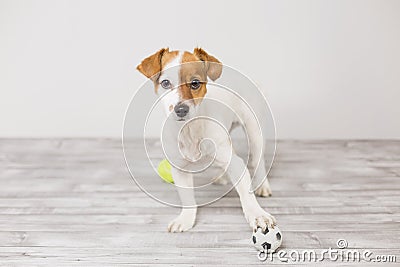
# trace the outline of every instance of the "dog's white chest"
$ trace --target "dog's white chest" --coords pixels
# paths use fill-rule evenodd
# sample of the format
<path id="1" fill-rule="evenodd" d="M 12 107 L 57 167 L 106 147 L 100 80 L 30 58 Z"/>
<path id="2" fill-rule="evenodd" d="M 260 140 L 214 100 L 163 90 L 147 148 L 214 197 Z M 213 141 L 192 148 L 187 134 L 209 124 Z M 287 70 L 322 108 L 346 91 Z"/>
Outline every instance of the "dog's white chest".
<path id="1" fill-rule="evenodd" d="M 204 132 L 203 123 L 199 121 L 200 122 L 192 122 L 187 126 L 183 128 L 178 137 L 178 143 L 179 149 L 181 153 L 186 159 L 190 161 L 194 161 L 198 160 L 201 156 L 200 145 L 204 137 L 203 130 Z"/>

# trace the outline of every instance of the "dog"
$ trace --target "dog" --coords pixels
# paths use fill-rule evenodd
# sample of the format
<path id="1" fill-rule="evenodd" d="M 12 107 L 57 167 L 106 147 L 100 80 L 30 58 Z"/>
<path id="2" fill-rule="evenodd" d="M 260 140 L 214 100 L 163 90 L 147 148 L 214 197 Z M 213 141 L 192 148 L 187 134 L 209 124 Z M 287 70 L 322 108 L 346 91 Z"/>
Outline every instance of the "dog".
<path id="1" fill-rule="evenodd" d="M 137 70 L 153 81 L 156 94 L 160 95 L 165 94 L 161 101 L 167 116 L 175 122 L 167 126 L 174 129 L 168 129 L 166 140 L 178 148 L 175 157 L 179 158 L 178 153 L 184 154 L 184 158 L 179 159 L 182 165 L 195 161 L 202 155 L 199 148 L 201 141 L 205 138 L 210 138 L 216 147 L 215 164 L 225 169 L 239 196 L 244 215 L 251 228 L 255 231 L 259 228 L 275 227 L 276 222 L 275 218 L 260 206 L 255 195 L 266 197 L 272 195 L 264 164 L 264 158 L 262 134 L 257 129 L 257 123 L 240 101 L 220 88 L 209 84 L 210 80 L 215 81 L 221 76 L 223 69 L 221 62 L 201 48 L 195 48 L 193 52 L 183 51 L 171 51 L 167 48 L 163 48 L 145 59 L 137 66 Z M 172 175 L 182 203 L 181 213 L 168 226 L 168 232 L 183 232 L 192 228 L 195 224 L 197 209 L 193 189 L 193 175 L 172 166 Z M 232 147 L 231 140 L 214 128 L 215 124 L 202 120 L 195 121 L 182 128 L 182 124 L 198 116 L 210 117 L 216 118 L 227 129 L 231 129 L 236 125 L 241 125 L 246 128 L 249 137 L 250 159 L 248 165 L 236 154 Z M 218 105 L 205 105 L 206 99 L 214 99 L 223 102 L 232 107 L 239 118 L 218 110 Z M 252 177 L 260 178 L 264 181 L 255 192 L 250 191 Z"/>

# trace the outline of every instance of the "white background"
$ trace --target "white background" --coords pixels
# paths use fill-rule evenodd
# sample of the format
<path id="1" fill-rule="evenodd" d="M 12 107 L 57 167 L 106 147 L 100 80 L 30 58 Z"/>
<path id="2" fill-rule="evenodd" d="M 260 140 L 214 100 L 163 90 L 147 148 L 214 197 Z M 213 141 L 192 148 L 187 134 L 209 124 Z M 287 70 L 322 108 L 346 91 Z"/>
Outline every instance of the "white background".
<path id="1" fill-rule="evenodd" d="M 200 46 L 226 64 L 240 70 L 254 80 L 266 94 L 276 118 L 278 138 L 310 138 L 338 139 L 349 138 L 400 138 L 400 1 L 393 0 L 263 1 L 151 1 L 76 1 L 42 0 L 32 1 L 0 0 L 0 137 L 121 137 L 124 112 L 133 93 L 146 79 L 134 69 L 140 61 L 160 48 L 168 46 L 172 49 L 192 50 L 196 46 Z"/>

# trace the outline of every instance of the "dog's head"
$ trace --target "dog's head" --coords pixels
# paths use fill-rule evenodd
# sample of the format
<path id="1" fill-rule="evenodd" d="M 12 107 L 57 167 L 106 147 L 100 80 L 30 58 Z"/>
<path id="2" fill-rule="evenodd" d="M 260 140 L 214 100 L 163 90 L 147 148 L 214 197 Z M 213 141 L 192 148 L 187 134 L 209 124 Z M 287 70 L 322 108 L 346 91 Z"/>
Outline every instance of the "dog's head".
<path id="1" fill-rule="evenodd" d="M 210 55 L 201 48 L 195 48 L 193 52 L 171 51 L 167 48 L 160 50 L 154 54 L 144 59 L 137 67 L 139 71 L 154 82 L 154 86 L 156 94 L 163 94 L 167 89 L 167 93 L 162 99 L 167 115 L 173 114 L 178 121 L 183 121 L 190 118 L 195 112 L 197 108 L 201 103 L 203 98 L 207 92 L 207 77 L 213 81 L 220 77 L 222 70 L 222 65 L 216 58 Z"/>

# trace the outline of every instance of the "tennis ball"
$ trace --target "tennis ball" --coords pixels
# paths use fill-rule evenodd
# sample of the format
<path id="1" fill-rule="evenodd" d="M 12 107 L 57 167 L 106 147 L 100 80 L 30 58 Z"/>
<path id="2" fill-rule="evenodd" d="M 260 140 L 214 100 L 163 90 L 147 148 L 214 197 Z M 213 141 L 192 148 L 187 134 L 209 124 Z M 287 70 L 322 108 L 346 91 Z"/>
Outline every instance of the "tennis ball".
<path id="1" fill-rule="evenodd" d="M 172 176 L 171 170 L 171 166 L 169 162 L 165 159 L 163 159 L 159 164 L 157 170 L 159 175 L 165 182 L 170 183 L 174 183 Z"/>

